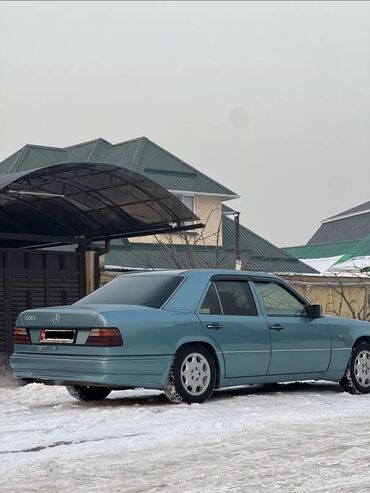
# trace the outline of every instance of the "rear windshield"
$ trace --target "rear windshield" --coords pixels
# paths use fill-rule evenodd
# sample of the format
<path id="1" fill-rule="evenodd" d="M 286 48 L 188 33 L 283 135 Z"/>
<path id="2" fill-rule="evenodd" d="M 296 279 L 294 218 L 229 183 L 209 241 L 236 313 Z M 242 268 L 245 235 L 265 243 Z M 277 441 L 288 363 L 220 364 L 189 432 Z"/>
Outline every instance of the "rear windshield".
<path id="1" fill-rule="evenodd" d="M 75 304 L 80 305 L 109 304 L 117 304 L 138 305 L 156 308 L 161 307 L 181 282 L 183 278 L 179 276 L 151 275 L 145 276 L 126 275 L 115 279 L 83 298 Z"/>

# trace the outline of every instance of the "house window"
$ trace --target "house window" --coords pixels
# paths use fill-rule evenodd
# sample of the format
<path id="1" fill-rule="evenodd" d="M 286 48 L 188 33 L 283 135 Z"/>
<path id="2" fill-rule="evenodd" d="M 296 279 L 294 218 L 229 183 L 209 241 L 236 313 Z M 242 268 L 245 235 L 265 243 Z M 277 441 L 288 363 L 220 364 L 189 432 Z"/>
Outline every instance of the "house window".
<path id="1" fill-rule="evenodd" d="M 194 213 L 195 213 L 195 197 L 194 195 L 186 194 L 174 194 L 186 207 Z M 183 224 L 188 225 L 194 224 L 194 222 L 192 221 L 187 221 Z M 187 233 L 194 233 L 197 231 L 194 229 L 184 232 Z"/>
<path id="2" fill-rule="evenodd" d="M 180 199 L 186 207 L 190 209 L 193 213 L 194 211 L 194 196 L 188 195 L 182 195 L 181 194 Z"/>
<path id="3" fill-rule="evenodd" d="M 194 195 L 184 194 L 175 194 L 176 197 L 187 207 L 193 212 L 194 212 L 194 205 L 195 199 Z"/>

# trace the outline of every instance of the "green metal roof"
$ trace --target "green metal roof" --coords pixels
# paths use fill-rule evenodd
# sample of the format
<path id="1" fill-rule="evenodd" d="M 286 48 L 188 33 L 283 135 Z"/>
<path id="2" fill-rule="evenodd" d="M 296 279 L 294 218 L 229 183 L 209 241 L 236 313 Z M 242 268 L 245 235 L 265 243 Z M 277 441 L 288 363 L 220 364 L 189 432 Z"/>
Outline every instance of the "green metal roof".
<path id="1" fill-rule="evenodd" d="M 293 258 L 291 255 L 283 251 L 244 226 L 240 224 L 240 240 L 241 248 L 245 250 L 246 252 L 251 251 L 254 255 L 258 254 L 259 257 L 268 258 L 272 258 L 276 260 L 285 260 Z M 235 227 L 234 222 L 231 218 L 223 216 L 222 229 L 223 227 L 223 246 L 229 250 L 234 250 L 235 246 Z M 230 209 L 225 206 L 223 206 L 223 210 Z"/>
<path id="2" fill-rule="evenodd" d="M 235 256 L 234 252 L 218 249 L 216 254 L 216 247 L 205 247 L 198 245 L 191 250 L 181 245 L 176 246 L 175 250 L 170 252 L 159 245 L 155 244 L 131 243 L 127 247 L 112 245 L 109 252 L 106 256 L 105 266 L 113 266 L 115 271 L 117 267 L 130 270 L 141 269 L 166 269 L 189 268 L 208 268 L 231 269 L 235 269 Z M 253 271 L 280 272 L 314 273 L 317 271 L 294 259 L 281 259 L 249 257 L 245 268 Z"/>
<path id="3" fill-rule="evenodd" d="M 229 198 L 236 198 L 237 194 L 199 171 L 151 141 L 145 137 L 143 137 L 113 145 L 102 138 L 68 147 L 62 148 L 32 145 L 27 145 L 0 163 L 0 174 L 3 174 L 43 167 L 55 164 L 81 162 L 90 162 L 112 164 L 124 167 L 141 174 L 153 180 L 170 190 L 188 191 L 215 194 Z"/>
<path id="4" fill-rule="evenodd" d="M 345 242 L 341 242 L 324 244 L 314 245 L 308 245 L 289 247 L 283 248 L 284 252 L 288 253 L 296 258 L 303 259 L 329 258 L 343 255 L 350 251 L 354 246 L 358 244 L 358 241 L 347 241 Z"/>
<path id="5" fill-rule="evenodd" d="M 348 260 L 355 259 L 361 257 L 365 257 L 370 256 L 370 232 L 365 238 L 359 241 L 355 242 L 355 244 L 337 261 L 337 265 L 338 263 L 342 263 Z"/>
<path id="6" fill-rule="evenodd" d="M 106 256 L 106 265 L 124 268 L 153 269 L 198 268 L 206 268 L 210 267 L 231 269 L 235 269 L 235 225 L 233 220 L 225 215 L 222 220 L 223 238 L 223 247 L 197 245 L 192 247 L 181 245 L 166 247 L 156 244 L 148 244 L 123 241 L 117 241 L 112 244 L 109 252 Z M 289 272 L 300 273 L 317 273 L 314 269 L 276 247 L 248 229 L 240 225 L 240 243 L 243 268 L 254 271 L 276 272 L 285 273 Z M 229 213 L 231 209 L 223 206 L 223 211 Z"/>
<path id="7" fill-rule="evenodd" d="M 287 253 L 299 259 L 315 259 L 337 257 L 341 257 L 335 262 L 334 266 L 343 263 L 352 259 L 356 259 L 362 257 L 370 257 L 370 232 L 366 237 L 361 240 L 348 241 L 344 242 L 333 243 L 314 245 L 308 245 L 284 248 L 283 250 Z"/>
<path id="8" fill-rule="evenodd" d="M 329 259 L 333 257 L 337 257 L 334 265 L 339 265 L 352 259 L 356 259 L 370 256 L 370 200 L 360 205 L 324 220 L 320 227 L 306 245 L 301 246 L 287 247 L 282 250 L 299 259 Z"/>

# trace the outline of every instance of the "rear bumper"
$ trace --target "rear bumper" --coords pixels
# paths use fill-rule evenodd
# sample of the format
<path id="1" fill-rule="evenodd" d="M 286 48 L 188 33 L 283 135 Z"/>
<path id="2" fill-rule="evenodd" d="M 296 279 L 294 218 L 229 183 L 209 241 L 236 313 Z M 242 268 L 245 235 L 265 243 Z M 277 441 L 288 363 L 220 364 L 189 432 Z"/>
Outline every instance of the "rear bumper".
<path id="1" fill-rule="evenodd" d="M 10 359 L 10 364 L 15 378 L 58 384 L 102 385 L 110 387 L 139 387 L 159 389 L 164 389 L 172 359 L 172 355 L 150 356 L 80 356 L 56 355 L 25 353 L 15 353 Z"/>

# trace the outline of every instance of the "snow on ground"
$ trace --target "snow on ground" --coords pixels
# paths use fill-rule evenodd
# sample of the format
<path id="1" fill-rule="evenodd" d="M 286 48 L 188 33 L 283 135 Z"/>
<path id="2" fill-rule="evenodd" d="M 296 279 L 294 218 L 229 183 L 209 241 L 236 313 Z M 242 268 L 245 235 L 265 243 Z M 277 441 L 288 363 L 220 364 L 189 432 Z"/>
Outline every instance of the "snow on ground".
<path id="1" fill-rule="evenodd" d="M 0 389 L 0 493 L 57 492 L 239 492 L 370 492 L 370 396 L 354 396 L 343 393 L 337 384 L 317 382 L 228 389 L 218 392 L 207 403 L 200 405 L 170 405 L 160 392 L 141 390 L 116 392 L 100 403 L 77 402 L 61 387 L 51 387 L 35 384 L 22 387 Z"/>

